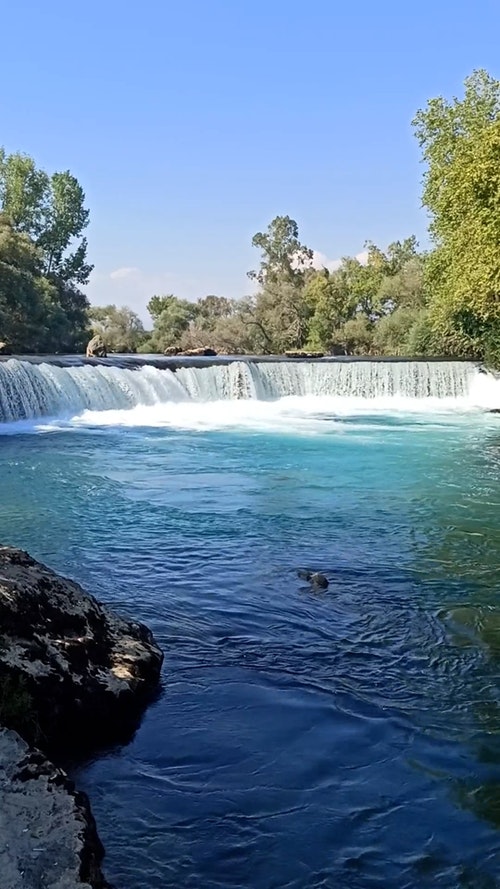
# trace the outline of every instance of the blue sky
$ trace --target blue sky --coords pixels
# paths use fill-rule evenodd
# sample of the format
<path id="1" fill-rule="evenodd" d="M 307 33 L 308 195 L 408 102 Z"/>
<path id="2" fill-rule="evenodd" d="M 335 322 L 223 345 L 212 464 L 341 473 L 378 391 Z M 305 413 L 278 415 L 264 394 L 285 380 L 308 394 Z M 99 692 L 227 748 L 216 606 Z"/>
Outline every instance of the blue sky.
<path id="1" fill-rule="evenodd" d="M 480 66 L 499 76 L 500 3 L 482 0 L 475 4 L 461 0 L 341 3 L 324 0 L 202 0 L 125 2 L 88 0 L 79 4 L 50 0 L 43 3 L 23 0 L 2 9 L 2 80 L 0 145 L 32 154 L 46 170 L 70 169 L 83 184 L 91 211 L 88 246 L 95 270 L 88 292 L 92 302 L 128 304 L 145 317 L 145 304 L 154 292 L 171 292 L 190 299 L 210 293 L 238 297 L 251 290 L 245 272 L 259 263 L 250 238 L 279 213 L 296 218 L 303 241 L 329 259 L 360 252 L 367 238 L 381 245 L 413 233 L 425 242 L 426 218 L 420 207 L 421 165 L 410 123 L 414 113 L 430 96 L 460 94 L 464 77 Z"/>

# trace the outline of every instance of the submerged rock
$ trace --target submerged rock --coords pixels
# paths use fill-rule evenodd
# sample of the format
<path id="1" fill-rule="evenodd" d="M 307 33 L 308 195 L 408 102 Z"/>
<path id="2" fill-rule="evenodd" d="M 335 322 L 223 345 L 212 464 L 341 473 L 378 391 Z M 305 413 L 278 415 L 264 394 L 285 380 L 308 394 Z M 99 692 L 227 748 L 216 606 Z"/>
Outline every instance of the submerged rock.
<path id="1" fill-rule="evenodd" d="M 163 656 L 147 627 L 116 615 L 83 591 L 79 585 L 59 576 L 21 550 L 0 546 L 0 723 L 20 731 L 27 740 L 51 751 L 85 749 L 111 742 L 125 740 L 135 729 L 141 713 L 158 683 Z"/>
<path id="2" fill-rule="evenodd" d="M 86 353 L 86 357 L 89 358 L 95 357 L 102 358 L 107 358 L 107 349 L 105 343 L 100 335 L 95 335 L 89 342 L 87 346 Z"/>
<path id="3" fill-rule="evenodd" d="M 104 853 L 86 795 L 77 791 L 65 773 L 50 762 L 37 750 L 30 750 L 25 742 L 13 731 L 0 728 L 0 886 L 10 889 L 73 889 L 87 887 L 102 889 L 108 887 L 100 868 Z"/>
<path id="4" fill-rule="evenodd" d="M 309 570 L 299 569 L 297 573 L 300 578 L 307 581 L 314 587 L 321 589 L 325 589 L 329 587 L 329 582 L 325 575 L 319 572 L 313 572 Z"/>

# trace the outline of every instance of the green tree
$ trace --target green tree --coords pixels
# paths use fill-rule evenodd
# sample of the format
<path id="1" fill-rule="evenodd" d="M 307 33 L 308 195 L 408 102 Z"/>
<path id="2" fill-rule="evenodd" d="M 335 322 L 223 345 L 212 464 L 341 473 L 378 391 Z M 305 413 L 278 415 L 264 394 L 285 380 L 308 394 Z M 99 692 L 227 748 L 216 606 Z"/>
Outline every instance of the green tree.
<path id="1" fill-rule="evenodd" d="M 140 345 L 145 339 L 145 331 L 139 316 L 128 307 L 117 308 L 114 304 L 103 307 L 92 307 L 89 314 L 93 333 L 101 335 L 109 351 L 122 353 L 135 352 Z"/>
<path id="2" fill-rule="evenodd" d="M 28 235 L 41 250 L 43 259 L 43 273 L 58 279 L 66 285 L 85 285 L 93 268 L 86 262 L 87 242 L 83 235 L 89 221 L 89 211 L 84 207 L 85 197 L 82 187 L 69 171 L 55 173 L 49 177 L 43 170 L 38 170 L 32 157 L 18 153 L 7 155 L 2 148 L 0 154 L 0 208 L 10 219 L 15 229 Z"/>
<path id="3" fill-rule="evenodd" d="M 198 309 L 195 303 L 181 299 L 171 294 L 163 296 L 153 296 L 150 300 L 147 307 L 154 323 L 154 327 L 149 345 L 152 351 L 160 352 L 171 346 L 179 346 L 182 337 L 196 318 Z"/>
<path id="4" fill-rule="evenodd" d="M 352 293 L 346 288 L 344 279 L 336 272 L 330 272 L 325 268 L 311 276 L 305 287 L 304 296 L 311 313 L 307 346 L 313 350 L 328 350 L 333 344 L 332 337 L 334 332 L 351 317 L 354 309 Z"/>
<path id="5" fill-rule="evenodd" d="M 338 330 L 334 332 L 333 337 L 334 342 L 342 346 L 345 352 L 350 355 L 368 355 L 372 354 L 374 329 L 373 323 L 362 313 L 361 313 L 350 319 Z"/>
<path id="6" fill-rule="evenodd" d="M 425 279 L 425 261 L 422 256 L 416 255 L 407 260 L 391 274 L 383 277 L 376 295 L 376 302 L 383 315 L 388 314 L 399 308 L 408 308 L 415 309 L 424 307 L 427 302 L 427 291 Z"/>
<path id="7" fill-rule="evenodd" d="M 33 158 L 18 153 L 8 155 L 0 148 L 0 210 L 3 216 L 4 238 L 13 250 L 12 261 L 4 254 L 4 261 L 11 269 L 7 272 L 4 264 L 3 277 L 17 275 L 13 234 L 5 235 L 5 226 L 29 240 L 36 263 L 36 270 L 30 272 L 39 300 L 32 294 L 32 311 L 25 325 L 24 348 L 42 351 L 81 351 L 88 336 L 88 300 L 79 288 L 87 283 L 92 267 L 86 261 L 87 243 L 83 233 L 88 223 L 89 214 L 84 205 L 85 196 L 77 180 L 67 171 L 50 176 L 37 168 Z M 34 325 L 38 332 L 33 338 L 28 329 L 28 321 Z M 21 290 L 14 289 L 21 301 Z"/>
<path id="8" fill-rule="evenodd" d="M 300 242 L 297 222 L 288 216 L 278 216 L 273 219 L 265 233 L 259 232 L 255 234 L 252 240 L 252 245 L 261 251 L 261 260 L 259 270 L 249 272 L 248 276 L 263 286 L 267 284 L 278 284 L 284 282 L 303 283 L 305 269 L 311 267 L 314 252 Z"/>
<path id="9" fill-rule="evenodd" d="M 44 252 L 44 273 L 48 276 L 52 276 L 68 285 L 83 285 L 87 283 L 93 267 L 86 262 L 87 240 L 82 234 L 89 222 L 89 211 L 84 207 L 85 195 L 82 188 L 76 179 L 69 171 L 56 173 L 50 178 L 46 201 L 43 228 L 37 239 L 37 244 Z M 75 240 L 80 238 L 74 250 L 69 249 Z"/>
<path id="10" fill-rule="evenodd" d="M 43 229 L 46 203 L 49 186 L 49 178 L 45 172 L 37 169 L 34 160 L 30 156 L 19 153 L 7 155 L 4 149 L 0 147 L 0 206 L 2 210 L 10 220 L 12 225 L 16 230 L 27 234 L 36 241 Z"/>
<path id="11" fill-rule="evenodd" d="M 233 316 L 235 309 L 235 305 L 234 301 L 224 297 L 213 295 L 209 295 L 197 301 L 197 311 L 196 316 L 198 325 L 205 330 L 213 330 L 221 318 L 227 318 Z"/>
<path id="12" fill-rule="evenodd" d="M 409 354 L 409 341 L 412 330 L 419 317 L 419 309 L 400 306 L 389 314 L 381 318 L 375 326 L 373 332 L 373 347 L 377 354 L 393 356 L 404 356 Z"/>
<path id="13" fill-rule="evenodd" d="M 500 123 L 500 82 L 481 69 L 466 79 L 463 99 L 448 101 L 443 98 L 433 99 L 415 116 L 414 125 L 427 168 L 424 177 L 423 201 L 431 216 L 430 231 L 436 247 L 426 264 L 426 279 L 431 296 L 429 308 L 433 326 L 449 354 L 484 355 L 488 352 L 488 344 L 496 338 L 500 323 Z"/>
<path id="14" fill-rule="evenodd" d="M 40 289 L 40 279 L 39 274 L 40 256 L 28 236 L 15 230 L 10 221 L 4 214 L 0 214 L 0 340 L 6 342 L 17 351 L 32 351 L 35 346 L 40 324 L 44 315 L 44 297 Z"/>
<path id="15" fill-rule="evenodd" d="M 261 251 L 260 268 L 247 274 L 261 286 L 253 305 L 247 305 L 248 324 L 253 325 L 256 338 L 262 351 L 279 353 L 291 349 L 299 349 L 307 342 L 309 321 L 311 310 L 304 297 L 304 288 L 313 257 L 313 251 L 300 242 L 297 223 L 288 216 L 278 216 L 270 224 L 265 233 L 259 232 L 252 238 L 252 244 Z"/>

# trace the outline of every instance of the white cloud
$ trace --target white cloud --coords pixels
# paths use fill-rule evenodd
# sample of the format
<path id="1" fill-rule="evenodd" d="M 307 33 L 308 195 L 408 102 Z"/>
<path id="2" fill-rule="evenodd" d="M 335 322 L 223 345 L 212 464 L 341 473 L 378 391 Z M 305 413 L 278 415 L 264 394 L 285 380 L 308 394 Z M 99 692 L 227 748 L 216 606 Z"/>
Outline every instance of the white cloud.
<path id="1" fill-rule="evenodd" d="M 122 267 L 112 271 L 109 275 L 110 280 L 120 280 L 132 277 L 140 274 L 140 269 L 136 267 Z"/>
<path id="2" fill-rule="evenodd" d="M 334 259 L 329 259 L 324 253 L 315 250 L 313 253 L 312 267 L 316 269 L 326 268 L 330 271 L 336 271 L 340 266 L 342 261 L 340 258 Z M 368 258 L 368 251 L 363 251 L 355 255 L 355 257 L 362 265 L 366 265 Z"/>
<path id="3" fill-rule="evenodd" d="M 324 254 L 319 251 L 314 250 L 313 253 L 313 257 L 312 264 L 313 268 L 319 270 L 326 267 L 329 271 L 334 271 L 340 267 L 341 261 L 340 259 L 331 260 Z"/>

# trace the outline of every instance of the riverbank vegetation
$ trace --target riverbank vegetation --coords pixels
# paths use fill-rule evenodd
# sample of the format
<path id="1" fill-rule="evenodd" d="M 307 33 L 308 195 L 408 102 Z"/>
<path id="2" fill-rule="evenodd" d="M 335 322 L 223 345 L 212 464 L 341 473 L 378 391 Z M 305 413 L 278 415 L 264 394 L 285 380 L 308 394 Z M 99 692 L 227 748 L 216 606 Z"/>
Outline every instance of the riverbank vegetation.
<path id="1" fill-rule="evenodd" d="M 28 156 L 0 154 L 0 338 L 16 351 L 59 352 L 81 351 L 91 332 L 101 334 L 110 351 L 162 352 L 170 348 L 210 347 L 226 353 L 283 353 L 289 351 L 312 351 L 369 355 L 465 357 L 500 365 L 500 82 L 481 70 L 466 78 L 463 99 L 432 98 L 412 121 L 425 165 L 422 201 L 430 216 L 431 249 L 422 251 L 413 235 L 382 248 L 368 241 L 363 259 L 345 256 L 334 269 L 316 267 L 313 251 L 301 242 L 297 224 L 289 216 L 278 216 L 252 240 L 260 255 L 259 267 L 249 273 L 251 295 L 239 300 L 210 294 L 193 303 L 171 294 L 153 296 L 148 303 L 152 329 L 147 332 L 137 314 L 125 307 L 91 308 L 82 290 L 91 274 L 84 234 L 89 218 L 82 187 L 68 171 L 47 176 Z"/>

